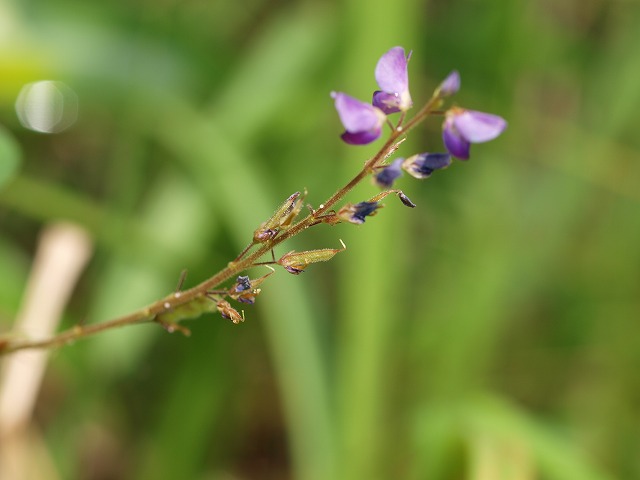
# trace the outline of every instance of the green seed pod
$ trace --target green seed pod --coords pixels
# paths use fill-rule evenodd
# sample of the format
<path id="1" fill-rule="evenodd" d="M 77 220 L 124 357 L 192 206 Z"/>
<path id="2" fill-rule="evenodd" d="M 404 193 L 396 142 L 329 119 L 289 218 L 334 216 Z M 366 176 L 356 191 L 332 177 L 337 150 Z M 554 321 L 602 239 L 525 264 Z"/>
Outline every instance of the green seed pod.
<path id="1" fill-rule="evenodd" d="M 302 199 L 298 200 L 301 194 L 300 192 L 294 192 L 274 213 L 274 214 L 255 231 L 253 238 L 255 243 L 262 243 L 275 237 L 279 231 L 286 227 L 290 226 L 294 219 L 299 213 L 302 207 Z"/>
<path id="2" fill-rule="evenodd" d="M 307 266 L 313 263 L 324 262 L 329 260 L 338 253 L 343 251 L 347 248 L 342 241 L 340 241 L 343 247 L 342 249 L 323 249 L 298 252 L 292 251 L 287 253 L 280 258 L 277 263 L 285 268 L 289 272 L 296 275 L 302 273 Z"/>

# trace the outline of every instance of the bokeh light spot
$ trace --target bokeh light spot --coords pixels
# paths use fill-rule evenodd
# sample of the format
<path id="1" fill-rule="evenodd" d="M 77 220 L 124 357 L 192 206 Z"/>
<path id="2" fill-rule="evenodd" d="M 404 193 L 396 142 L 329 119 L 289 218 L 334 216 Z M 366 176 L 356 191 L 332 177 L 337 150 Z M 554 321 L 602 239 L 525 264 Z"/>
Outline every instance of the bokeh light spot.
<path id="1" fill-rule="evenodd" d="M 17 98 L 15 106 L 18 118 L 24 127 L 41 133 L 58 133 L 68 128 L 76 121 L 78 112 L 78 98 L 74 91 L 64 83 L 58 81 L 44 80 L 27 84 L 21 90 Z"/>

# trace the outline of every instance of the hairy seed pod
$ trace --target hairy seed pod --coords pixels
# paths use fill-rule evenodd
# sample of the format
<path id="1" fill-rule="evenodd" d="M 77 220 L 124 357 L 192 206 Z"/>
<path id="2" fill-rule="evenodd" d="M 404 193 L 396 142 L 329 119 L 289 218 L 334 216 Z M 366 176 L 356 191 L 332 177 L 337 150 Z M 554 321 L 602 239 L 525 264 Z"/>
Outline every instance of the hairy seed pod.
<path id="1" fill-rule="evenodd" d="M 326 249 L 312 250 L 300 252 L 291 251 L 282 256 L 277 262 L 277 263 L 285 268 L 289 272 L 296 275 L 302 273 L 306 267 L 313 263 L 324 262 L 329 260 L 338 253 L 343 251 L 347 248 L 341 240 L 342 249 Z"/>
<path id="2" fill-rule="evenodd" d="M 302 199 L 299 199 L 301 192 L 294 192 L 274 213 L 274 214 L 255 231 L 253 238 L 255 243 L 263 243 L 275 237 L 280 230 L 289 227 L 302 208 Z"/>

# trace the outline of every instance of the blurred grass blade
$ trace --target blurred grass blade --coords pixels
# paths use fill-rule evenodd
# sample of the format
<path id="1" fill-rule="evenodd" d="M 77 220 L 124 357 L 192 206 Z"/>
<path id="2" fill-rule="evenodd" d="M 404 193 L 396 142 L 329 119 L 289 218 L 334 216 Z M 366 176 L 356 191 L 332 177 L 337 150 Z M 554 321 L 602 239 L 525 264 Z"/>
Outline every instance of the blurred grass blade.
<path id="1" fill-rule="evenodd" d="M 17 142 L 7 130 L 0 126 L 0 189 L 13 178 L 18 169 L 21 162 L 21 150 Z"/>

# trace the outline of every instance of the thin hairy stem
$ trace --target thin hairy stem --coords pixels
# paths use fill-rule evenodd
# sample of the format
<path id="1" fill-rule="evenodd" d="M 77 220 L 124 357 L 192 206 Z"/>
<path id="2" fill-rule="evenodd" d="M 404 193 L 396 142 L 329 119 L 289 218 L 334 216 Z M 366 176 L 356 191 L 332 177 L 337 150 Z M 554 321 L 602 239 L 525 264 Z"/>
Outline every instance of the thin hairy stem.
<path id="1" fill-rule="evenodd" d="M 348 183 L 338 190 L 316 209 L 286 230 L 282 231 L 272 238 L 262 243 L 251 242 L 238 256 L 223 269 L 198 285 L 187 290 L 174 292 L 148 306 L 127 315 L 92 325 L 78 325 L 46 339 L 20 339 L 11 334 L 0 338 L 0 355 L 26 349 L 59 347 L 96 334 L 119 327 L 157 321 L 169 331 L 187 331 L 173 322 L 165 320 L 166 316 L 195 300 L 208 299 L 218 286 L 242 272 L 257 265 L 267 265 L 275 262 L 259 262 L 262 257 L 273 250 L 276 246 L 297 235 L 312 226 L 323 222 L 319 219 L 366 177 L 374 172 L 398 147 L 408 132 L 426 118 L 440 101 L 438 97 L 434 95 L 418 113 L 405 124 L 401 125 L 404 113 L 397 127 L 393 129 L 388 139 L 375 155 L 366 161 L 362 169 Z"/>

